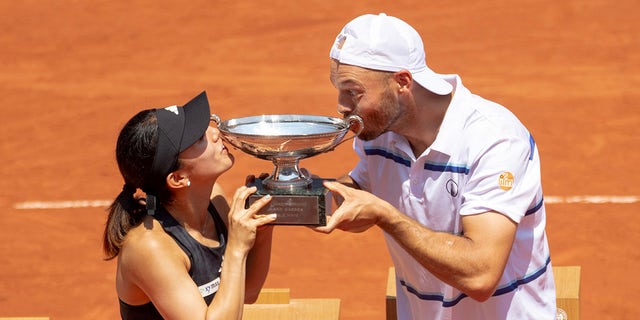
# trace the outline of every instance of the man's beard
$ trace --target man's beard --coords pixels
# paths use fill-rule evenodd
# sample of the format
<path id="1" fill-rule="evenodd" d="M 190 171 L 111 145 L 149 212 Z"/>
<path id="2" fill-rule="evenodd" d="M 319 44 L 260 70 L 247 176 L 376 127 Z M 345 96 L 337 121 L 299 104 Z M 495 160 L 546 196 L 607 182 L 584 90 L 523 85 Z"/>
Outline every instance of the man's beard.
<path id="1" fill-rule="evenodd" d="M 380 94 L 379 101 L 376 111 L 362 115 L 364 123 L 364 129 L 358 137 L 359 138 L 366 141 L 372 140 L 378 137 L 384 133 L 392 130 L 392 126 L 395 125 L 398 120 L 402 115 L 401 108 L 391 88 L 388 87 Z"/>

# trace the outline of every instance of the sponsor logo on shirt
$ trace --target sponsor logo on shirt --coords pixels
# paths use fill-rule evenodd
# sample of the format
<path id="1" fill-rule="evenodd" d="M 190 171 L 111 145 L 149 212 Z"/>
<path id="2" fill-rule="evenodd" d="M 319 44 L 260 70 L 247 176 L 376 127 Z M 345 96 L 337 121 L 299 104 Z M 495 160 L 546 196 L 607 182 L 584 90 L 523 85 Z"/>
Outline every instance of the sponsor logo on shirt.
<path id="1" fill-rule="evenodd" d="M 450 179 L 449 179 L 446 184 L 446 189 L 449 194 L 453 197 L 456 197 L 458 194 L 458 187 L 457 183 L 454 180 Z"/>
<path id="2" fill-rule="evenodd" d="M 499 177 L 499 181 L 498 182 L 501 189 L 507 191 L 511 189 L 513 185 L 514 180 L 514 176 L 511 172 L 506 171 L 502 173 L 501 173 Z"/>
<path id="3" fill-rule="evenodd" d="M 199 286 L 198 288 L 200 292 L 202 297 L 206 297 L 218 291 L 220 283 L 220 276 L 212 281 L 203 285 Z"/>

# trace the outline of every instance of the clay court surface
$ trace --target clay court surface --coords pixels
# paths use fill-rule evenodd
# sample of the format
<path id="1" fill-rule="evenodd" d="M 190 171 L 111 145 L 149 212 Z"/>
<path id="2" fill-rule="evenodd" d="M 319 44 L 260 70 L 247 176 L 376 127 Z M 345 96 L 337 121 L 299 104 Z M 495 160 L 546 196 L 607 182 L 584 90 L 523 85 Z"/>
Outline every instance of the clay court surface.
<path id="1" fill-rule="evenodd" d="M 140 109 L 182 103 L 206 89 L 214 112 L 224 119 L 267 113 L 291 113 L 335 115 L 336 93 L 328 81 L 328 50 L 342 24 L 360 14 L 384 12 L 406 19 L 424 36 L 429 66 L 440 73 L 459 73 L 471 91 L 506 105 L 527 125 L 537 141 L 543 163 L 543 184 L 547 201 L 548 232 L 554 265 L 578 265 L 582 267 L 581 319 L 637 319 L 640 312 L 640 262 L 640 151 L 640 45 L 637 1 L 572 0 L 476 1 L 247 1 L 5 1 L 0 1 L 0 85 L 2 185 L 0 195 L 0 316 L 48 316 L 52 319 L 117 319 L 118 309 L 114 286 L 115 261 L 102 261 L 101 238 L 105 215 L 104 201 L 113 199 L 123 186 L 113 156 L 117 133 L 126 120 Z M 360 234 L 335 233 L 323 236 L 303 227 L 276 227 L 268 288 L 290 288 L 293 298 L 340 298 L 342 319 L 383 319 L 387 269 L 391 264 L 379 229 Z M 335 151 L 302 161 L 302 166 L 322 177 L 335 177 L 351 168 L 357 161 L 348 144 Z M 236 165 L 220 182 L 231 193 L 250 174 L 271 171 L 272 164 L 235 151 Z M 103 202 L 76 204 L 76 208 L 28 209 L 38 203 L 48 206 L 83 200 Z M 584 203 L 571 196 L 589 196 L 585 201 L 605 203 Z"/>

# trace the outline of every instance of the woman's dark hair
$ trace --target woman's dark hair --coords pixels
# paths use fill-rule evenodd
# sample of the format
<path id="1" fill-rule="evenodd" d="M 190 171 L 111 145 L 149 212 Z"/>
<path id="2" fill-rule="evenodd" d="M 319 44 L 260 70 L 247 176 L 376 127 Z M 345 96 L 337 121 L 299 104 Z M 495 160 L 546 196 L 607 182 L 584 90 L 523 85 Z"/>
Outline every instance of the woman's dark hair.
<path id="1" fill-rule="evenodd" d="M 103 238 L 103 250 L 106 256 L 105 260 L 111 260 L 118 255 L 127 232 L 133 227 L 141 223 L 146 215 L 145 203 L 133 196 L 137 189 L 142 189 L 143 191 L 156 181 L 165 181 L 151 176 L 151 171 L 157 146 L 158 134 L 157 116 L 154 109 L 150 109 L 139 112 L 127 122 L 121 131 L 117 141 L 116 150 L 116 158 L 120 172 L 124 180 L 124 186 L 122 190 L 108 209 L 108 215 Z M 170 193 L 165 184 L 153 186 L 155 195 L 160 203 L 170 199 Z"/>

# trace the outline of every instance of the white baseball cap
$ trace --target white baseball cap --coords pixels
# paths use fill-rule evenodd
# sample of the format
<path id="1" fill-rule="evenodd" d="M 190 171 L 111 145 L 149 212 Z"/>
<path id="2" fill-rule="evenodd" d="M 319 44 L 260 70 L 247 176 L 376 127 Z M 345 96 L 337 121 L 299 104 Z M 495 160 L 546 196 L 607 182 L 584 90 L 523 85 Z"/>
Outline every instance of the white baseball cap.
<path id="1" fill-rule="evenodd" d="M 451 93 L 453 89 L 452 85 L 446 81 L 439 75 L 427 67 L 423 42 L 417 31 L 407 23 L 397 18 L 381 13 L 378 15 L 368 14 L 360 16 L 347 23 L 338 35 L 330 51 L 330 57 L 341 63 L 376 70 L 395 72 L 405 69 L 411 72 L 414 80 L 423 87 L 432 92 L 441 95 L 445 95 Z"/>

